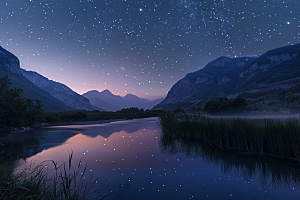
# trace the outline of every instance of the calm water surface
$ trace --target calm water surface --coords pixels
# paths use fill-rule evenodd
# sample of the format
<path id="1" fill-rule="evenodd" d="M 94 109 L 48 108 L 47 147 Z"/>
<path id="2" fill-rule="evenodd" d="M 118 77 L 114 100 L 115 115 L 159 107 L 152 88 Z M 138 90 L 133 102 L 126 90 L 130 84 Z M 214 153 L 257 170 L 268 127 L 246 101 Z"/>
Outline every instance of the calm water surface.
<path id="1" fill-rule="evenodd" d="M 102 189 L 101 194 L 105 195 L 112 191 L 114 192 L 105 199 L 207 199 L 300 199 L 299 188 L 300 176 L 298 164 L 289 163 L 285 164 L 281 161 L 260 158 L 222 151 L 190 141 L 174 140 L 161 140 L 161 130 L 157 118 L 149 118 L 95 125 L 78 125 L 49 127 L 13 135 L 11 138 L 17 137 L 18 139 L 13 146 L 15 151 L 23 151 L 27 163 L 34 162 L 38 163 L 47 160 L 54 160 L 59 163 L 67 162 L 70 152 L 74 153 L 74 163 L 79 163 L 80 159 L 83 164 L 88 164 L 86 178 L 93 174 L 93 178 L 98 179 L 96 186 Z"/>

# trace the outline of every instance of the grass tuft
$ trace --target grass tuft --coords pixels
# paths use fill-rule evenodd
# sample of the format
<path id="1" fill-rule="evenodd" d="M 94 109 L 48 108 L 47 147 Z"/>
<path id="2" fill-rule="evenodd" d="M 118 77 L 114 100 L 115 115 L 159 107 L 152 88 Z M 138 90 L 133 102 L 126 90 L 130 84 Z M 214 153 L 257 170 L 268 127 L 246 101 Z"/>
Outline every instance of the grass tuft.
<path id="1" fill-rule="evenodd" d="M 88 166 L 82 167 L 81 160 L 75 168 L 72 163 L 73 155 L 73 151 L 69 156 L 68 163 L 64 163 L 60 166 L 53 160 L 43 162 L 36 165 L 32 163 L 28 166 L 19 170 L 15 170 L 15 164 L 6 160 L 1 157 L 0 170 L 0 199 L 7 200 L 21 200 L 25 199 L 36 200 L 74 200 L 97 199 L 104 199 L 99 197 L 99 189 L 95 190 L 95 181 L 93 181 L 91 176 L 89 180 L 85 180 L 85 175 L 87 167 Z M 53 170 L 45 170 L 49 163 L 53 165 Z"/>

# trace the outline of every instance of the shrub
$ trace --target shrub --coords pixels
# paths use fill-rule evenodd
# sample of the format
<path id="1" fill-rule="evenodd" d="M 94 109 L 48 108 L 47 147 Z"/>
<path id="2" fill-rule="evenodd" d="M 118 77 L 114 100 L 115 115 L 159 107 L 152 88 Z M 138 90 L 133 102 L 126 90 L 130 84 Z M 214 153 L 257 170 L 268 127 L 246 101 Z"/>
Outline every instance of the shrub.
<path id="1" fill-rule="evenodd" d="M 83 167 L 80 160 L 79 165 L 75 166 L 72 163 L 73 152 L 69 156 L 68 163 L 63 163 L 62 165 L 58 166 L 56 162 L 52 161 L 45 161 L 36 165 L 33 163 L 26 167 L 16 171 L 9 161 L 0 162 L 0 199 L 15 200 L 31 199 L 34 200 L 78 200 L 91 199 L 98 194 L 99 190 L 94 190 L 95 184 L 91 176 L 89 181 L 84 180 L 84 178 L 87 166 Z M 50 167 L 52 162 L 53 168 L 52 175 L 44 169 L 46 165 Z M 96 197 L 95 199 L 104 199 L 102 198 Z"/>

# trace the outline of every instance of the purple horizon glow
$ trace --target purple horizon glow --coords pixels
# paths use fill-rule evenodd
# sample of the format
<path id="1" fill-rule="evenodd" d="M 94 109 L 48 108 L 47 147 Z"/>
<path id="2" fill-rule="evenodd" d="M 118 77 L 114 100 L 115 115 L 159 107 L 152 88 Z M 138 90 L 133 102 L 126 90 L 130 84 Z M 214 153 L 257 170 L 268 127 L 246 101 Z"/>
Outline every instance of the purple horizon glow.
<path id="1" fill-rule="evenodd" d="M 168 0 L 164 1 L 128 0 L 76 0 L 72 1 L 50 0 L 1 0 L 0 5 L 0 45 L 17 56 L 20 60 L 22 69 L 35 71 L 51 80 L 63 83 L 79 94 L 92 90 L 102 91 L 108 88 L 113 94 L 124 96 L 129 93 L 145 98 L 152 99 L 164 97 L 174 84 L 188 73 L 196 71 L 202 68 L 209 62 L 220 56 L 234 57 L 255 54 L 261 54 L 271 49 L 300 42 L 300 18 L 299 14 L 300 1 L 267 0 L 261 1 L 246 0 L 232 1 L 216 0 L 212 1 L 198 0 Z"/>

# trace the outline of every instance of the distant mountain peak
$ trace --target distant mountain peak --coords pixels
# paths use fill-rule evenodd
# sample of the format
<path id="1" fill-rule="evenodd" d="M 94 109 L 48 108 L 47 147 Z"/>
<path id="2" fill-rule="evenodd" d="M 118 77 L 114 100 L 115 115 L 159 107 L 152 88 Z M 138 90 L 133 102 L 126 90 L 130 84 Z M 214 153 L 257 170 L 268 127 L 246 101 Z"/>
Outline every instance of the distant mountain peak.
<path id="1" fill-rule="evenodd" d="M 119 98 L 117 97 L 122 98 L 120 96 L 112 94 L 111 91 L 110 91 L 107 89 L 104 90 L 100 92 L 97 93 L 102 96 L 104 98 Z"/>
<path id="2" fill-rule="evenodd" d="M 110 90 L 106 89 L 101 92 L 102 93 L 112 94 L 113 95 Z"/>
<path id="3" fill-rule="evenodd" d="M 132 94 L 127 94 L 123 97 L 125 98 L 126 97 L 138 97 L 136 95 Z"/>
<path id="4" fill-rule="evenodd" d="M 131 94 L 127 94 L 122 98 L 127 101 L 141 100 L 143 98 L 139 98 L 138 96 Z"/>
<path id="5" fill-rule="evenodd" d="M 87 92 L 85 93 L 99 93 L 99 91 L 97 90 L 91 90 Z"/>
<path id="6" fill-rule="evenodd" d="M 122 96 L 112 94 L 108 89 L 106 89 L 101 92 L 95 91 L 89 91 L 82 95 L 91 100 L 92 105 L 94 105 L 105 110 L 110 111 L 115 111 L 124 108 L 135 107 L 142 108 L 146 108 L 148 109 L 153 107 L 152 104 L 147 105 L 149 104 L 150 100 L 142 98 L 139 97 L 133 94 L 126 94 L 126 96 L 120 97 Z"/>

